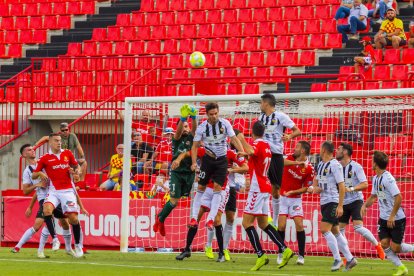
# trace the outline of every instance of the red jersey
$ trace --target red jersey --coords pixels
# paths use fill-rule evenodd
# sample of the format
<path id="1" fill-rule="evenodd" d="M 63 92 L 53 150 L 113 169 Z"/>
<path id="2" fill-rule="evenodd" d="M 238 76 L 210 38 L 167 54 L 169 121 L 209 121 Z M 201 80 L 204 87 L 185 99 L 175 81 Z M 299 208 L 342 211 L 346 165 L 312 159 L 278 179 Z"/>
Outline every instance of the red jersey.
<path id="1" fill-rule="evenodd" d="M 49 178 L 50 182 L 55 188 L 56 190 L 73 189 L 72 182 L 70 177 L 69 170 L 71 166 L 77 166 L 78 164 L 74 156 L 70 150 L 61 150 L 61 153 L 57 155 L 52 153 L 51 151 L 40 158 L 37 164 L 37 166 L 34 172 L 39 172 L 44 169 L 46 173 Z"/>
<path id="2" fill-rule="evenodd" d="M 374 63 L 376 61 L 375 56 L 375 52 L 373 46 L 371 44 L 367 44 L 366 46 L 365 44 L 364 51 L 364 52 L 368 53 L 368 57 L 369 55 Z"/>
<path id="3" fill-rule="evenodd" d="M 141 133 L 142 134 L 148 134 L 149 132 L 150 127 L 155 127 L 156 129 L 157 134 L 159 134 L 159 130 L 160 130 L 156 123 L 154 122 L 134 121 L 136 122 L 132 122 L 132 128 L 133 130 Z"/>
<path id="4" fill-rule="evenodd" d="M 254 154 L 249 157 L 248 164 L 249 168 L 249 172 L 251 179 L 251 184 L 250 189 L 252 192 L 271 193 L 271 184 L 268 178 L 268 170 L 270 166 L 272 154 L 270 148 L 270 144 L 262 139 L 257 139 L 251 144 L 254 150 Z"/>
<path id="5" fill-rule="evenodd" d="M 227 152 L 228 169 L 229 168 L 233 167 L 234 162 L 237 165 L 242 167 L 245 162 L 245 158 L 243 157 L 238 157 L 236 152 L 232 150 L 228 149 Z M 200 158 L 202 158 L 205 154 L 205 148 L 201 147 L 198 148 L 197 156 Z M 214 188 L 214 184 L 213 181 L 209 180 L 211 181 L 207 184 L 207 187 Z M 227 186 L 228 181 L 227 177 L 226 180 L 224 184 L 223 185 L 222 190 L 225 190 Z"/>
<path id="6" fill-rule="evenodd" d="M 298 165 L 284 166 L 282 182 L 280 193 L 283 197 L 286 192 L 301 189 L 302 187 L 312 185 L 314 176 L 314 168 L 309 162 L 306 166 Z M 294 155 L 290 155 L 285 159 L 293 161 L 296 159 L 292 156 Z M 300 198 L 302 195 L 291 195 L 290 198 Z"/>
<path id="7" fill-rule="evenodd" d="M 167 140 L 162 140 L 157 146 L 155 150 L 158 154 L 155 161 L 158 162 L 169 162 L 169 164 L 172 160 L 172 142 Z"/>

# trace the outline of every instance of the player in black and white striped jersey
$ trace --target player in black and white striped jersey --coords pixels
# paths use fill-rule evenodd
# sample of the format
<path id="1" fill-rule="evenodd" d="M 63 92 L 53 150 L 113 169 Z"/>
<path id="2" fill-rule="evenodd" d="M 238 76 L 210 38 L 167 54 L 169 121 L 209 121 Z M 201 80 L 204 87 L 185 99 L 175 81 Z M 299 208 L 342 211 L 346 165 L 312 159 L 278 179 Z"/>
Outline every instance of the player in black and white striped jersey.
<path id="1" fill-rule="evenodd" d="M 219 117 L 219 107 L 217 103 L 207 103 L 205 107 L 208 119 L 200 124 L 197 129 L 193 142 L 192 153 L 192 170 L 195 171 L 197 166 L 197 150 L 202 141 L 206 152 L 202 160 L 199 175 L 199 183 L 194 202 L 195 205 L 200 204 L 202 196 L 206 188 L 206 186 L 211 179 L 214 183 L 214 193 L 211 205 L 211 209 L 207 221 L 207 226 L 211 231 L 214 226 L 214 219 L 218 211 L 221 200 L 221 193 L 222 187 L 226 180 L 228 163 L 227 158 L 227 138 L 228 136 L 240 155 L 244 155 L 244 151 L 241 143 L 235 133 L 232 126 L 228 120 Z M 191 221 L 190 224 L 193 227 L 197 227 L 197 221 Z M 193 206 L 193 208 L 199 208 L 199 206 Z M 220 259 L 225 257 L 219 256 Z"/>
<path id="2" fill-rule="evenodd" d="M 261 104 L 260 106 L 262 114 L 259 116 L 258 120 L 264 124 L 266 128 L 265 134 L 263 138 L 265 141 L 269 142 L 272 153 L 271 163 L 269 169 L 268 175 L 272 186 L 272 196 L 273 218 L 274 225 L 277 226 L 279 210 L 279 191 L 281 186 L 284 164 L 283 152 L 284 150 L 284 143 L 302 134 L 301 131 L 290 118 L 289 116 L 275 109 L 276 100 L 273 94 L 264 94 L 261 98 Z M 284 134 L 286 127 L 292 130 L 292 134 Z"/>

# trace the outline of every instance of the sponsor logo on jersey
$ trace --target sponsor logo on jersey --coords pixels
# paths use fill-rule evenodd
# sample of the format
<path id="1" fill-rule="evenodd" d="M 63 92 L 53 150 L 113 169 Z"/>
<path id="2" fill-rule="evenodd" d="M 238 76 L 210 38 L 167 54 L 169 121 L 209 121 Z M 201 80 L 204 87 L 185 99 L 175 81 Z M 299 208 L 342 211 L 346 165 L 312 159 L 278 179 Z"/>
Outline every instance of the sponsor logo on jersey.
<path id="1" fill-rule="evenodd" d="M 297 179 L 302 180 L 302 176 L 298 175 L 297 173 L 290 169 L 288 169 L 288 171 L 293 177 Z"/>
<path id="2" fill-rule="evenodd" d="M 63 169 L 71 167 L 67 164 L 59 164 L 51 167 L 53 168 L 51 169 L 55 169 L 53 170 L 58 169 Z"/>

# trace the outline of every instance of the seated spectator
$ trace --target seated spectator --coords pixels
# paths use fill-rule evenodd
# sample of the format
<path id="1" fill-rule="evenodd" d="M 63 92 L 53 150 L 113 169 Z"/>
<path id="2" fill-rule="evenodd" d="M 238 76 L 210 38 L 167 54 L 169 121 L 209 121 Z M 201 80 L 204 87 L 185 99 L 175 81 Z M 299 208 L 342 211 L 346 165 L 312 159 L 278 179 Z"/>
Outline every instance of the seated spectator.
<path id="1" fill-rule="evenodd" d="M 163 193 L 167 193 L 170 191 L 169 184 L 169 180 L 166 180 L 166 176 L 164 175 L 158 175 L 154 184 L 152 187 L 150 192 L 153 193 L 157 193 L 159 192 Z"/>
<path id="2" fill-rule="evenodd" d="M 375 9 L 374 10 L 372 16 L 375 17 L 379 16 L 379 19 L 375 22 L 381 24 L 385 18 L 388 9 L 393 9 L 393 0 L 377 0 L 376 3 Z"/>
<path id="3" fill-rule="evenodd" d="M 122 191 L 122 186 L 123 172 L 121 171 L 119 175 L 118 182 L 115 186 L 113 190 L 116 191 Z M 130 179 L 130 192 L 132 191 L 136 191 L 137 189 L 137 187 L 134 181 Z"/>
<path id="4" fill-rule="evenodd" d="M 349 16 L 350 15 L 350 11 L 353 5 L 353 0 L 342 0 L 340 6 L 337 10 L 334 18 L 337 20 L 345 18 Z"/>
<path id="5" fill-rule="evenodd" d="M 156 147 L 151 159 L 145 165 L 145 171 L 149 174 L 151 174 L 153 169 L 160 171 L 160 174 L 168 175 L 168 171 L 171 164 L 172 156 L 172 138 L 175 132 L 172 128 L 166 128 L 163 134 L 163 139 Z"/>
<path id="6" fill-rule="evenodd" d="M 349 39 L 358 39 L 358 36 L 357 31 L 363 30 L 366 29 L 367 24 L 367 20 L 368 10 L 361 2 L 361 0 L 354 0 L 354 2 L 353 6 L 350 11 L 350 14 L 348 18 L 348 24 L 346 25 L 341 25 L 337 26 L 338 32 L 342 33 L 342 43 L 346 43 L 348 40 L 347 32 L 350 32 L 350 35 Z"/>
<path id="7" fill-rule="evenodd" d="M 132 170 L 133 174 L 143 174 L 144 172 L 144 166 L 145 162 L 146 162 L 152 158 L 153 152 L 154 151 L 152 147 L 147 144 L 148 143 L 143 142 L 142 135 L 140 132 L 133 132 L 132 135 L 131 153 L 131 157 L 134 159 L 133 166 Z"/>
<path id="8" fill-rule="evenodd" d="M 124 146 L 123 144 L 119 144 L 116 148 L 116 154 L 112 155 L 110 162 L 108 173 L 107 177 L 109 178 L 99 186 L 102 191 L 112 191 L 118 182 L 119 180 L 119 176 L 122 171 L 124 158 L 123 157 Z"/>
<path id="9" fill-rule="evenodd" d="M 414 48 L 414 21 L 411 21 L 409 26 L 410 30 L 409 32 L 410 36 L 408 43 L 408 47 L 410 48 Z"/>
<path id="10" fill-rule="evenodd" d="M 143 110 L 141 113 L 138 121 L 132 121 L 132 127 L 133 131 L 139 132 L 143 134 L 148 134 L 150 130 L 151 127 L 155 127 L 156 131 L 156 134 L 162 132 L 162 129 L 158 126 L 159 122 L 156 121 L 151 119 L 148 110 Z M 120 110 L 117 110 L 118 113 L 121 120 L 124 121 L 124 116 Z"/>
<path id="11" fill-rule="evenodd" d="M 365 36 L 360 42 L 363 46 L 363 48 L 359 56 L 355 57 L 354 59 L 355 65 L 354 63 L 355 73 L 359 73 L 360 69 L 360 67 L 364 67 L 365 71 L 369 69 L 373 61 L 375 62 L 375 56 L 374 49 L 371 44 L 371 39 L 369 36 Z"/>
<path id="12" fill-rule="evenodd" d="M 398 49 L 399 47 L 407 44 L 407 39 L 404 32 L 403 24 L 402 20 L 396 18 L 396 11 L 392 8 L 388 8 L 386 16 L 388 18 L 382 22 L 379 32 L 376 34 L 374 39 L 375 43 L 376 49 L 381 49 L 386 46 L 391 46 L 395 49 Z"/>
<path id="13" fill-rule="evenodd" d="M 160 141 L 160 139 L 158 135 L 157 134 L 156 127 L 150 127 L 149 130 L 148 134 L 142 134 L 143 140 L 146 143 L 153 148 L 155 148 Z"/>

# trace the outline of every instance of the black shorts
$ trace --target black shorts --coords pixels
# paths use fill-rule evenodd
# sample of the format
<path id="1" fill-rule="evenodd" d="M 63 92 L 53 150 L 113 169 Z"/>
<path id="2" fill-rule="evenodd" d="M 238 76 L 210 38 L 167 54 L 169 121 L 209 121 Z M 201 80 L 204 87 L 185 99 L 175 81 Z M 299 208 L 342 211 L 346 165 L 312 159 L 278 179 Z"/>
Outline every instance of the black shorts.
<path id="1" fill-rule="evenodd" d="M 53 214 L 53 216 L 58 219 L 65 218 L 67 217 L 63 214 L 63 211 L 61 207 L 61 204 L 60 204 L 54 209 Z M 43 212 L 43 207 L 44 199 L 43 199 L 39 201 L 39 209 L 36 215 L 36 218 L 39 218 L 44 219 Z"/>
<path id="2" fill-rule="evenodd" d="M 225 207 L 225 211 L 227 211 L 236 212 L 237 194 L 236 188 L 234 187 L 230 187 L 229 193 L 229 197 L 227 203 Z"/>
<path id="3" fill-rule="evenodd" d="M 361 200 L 357 200 L 349 204 L 343 206 L 343 213 L 342 217 L 339 218 L 339 222 L 348 224 L 350 219 L 350 217 L 352 217 L 352 221 L 359 220 L 363 221 L 362 220 L 362 217 L 360 212 L 363 204 L 363 201 Z"/>
<path id="4" fill-rule="evenodd" d="M 388 228 L 387 225 L 387 221 L 380 218 L 378 222 L 378 235 L 380 240 L 387 238 L 391 238 L 392 242 L 397 244 L 401 244 L 404 237 L 404 235 L 406 224 L 406 218 L 401 219 L 395 221 L 395 225 L 394 228 Z"/>
<path id="5" fill-rule="evenodd" d="M 199 181 L 198 181 L 200 185 L 205 186 L 210 182 L 210 180 L 222 186 L 223 186 L 225 182 L 227 177 L 228 162 L 226 156 L 220 157 L 216 159 L 211 157 L 205 154 L 202 159 L 199 175 Z"/>
<path id="6" fill-rule="evenodd" d="M 284 167 L 284 159 L 282 154 L 272 154 L 271 161 L 269 169 L 268 174 L 269 179 L 272 185 L 277 187 L 277 189 L 281 187 L 283 171 Z"/>
<path id="7" fill-rule="evenodd" d="M 401 39 L 399 45 L 399 46 L 403 46 L 407 44 L 407 41 L 403 39 Z M 390 38 L 385 38 L 387 45 L 388 46 L 392 46 L 392 40 L 388 39 Z"/>
<path id="8" fill-rule="evenodd" d="M 332 203 L 328 203 L 321 206 L 322 221 L 328 223 L 333 225 L 331 226 L 335 226 L 338 225 L 338 219 L 336 216 L 336 212 L 338 205 L 338 203 L 336 203 L 330 202 Z"/>

